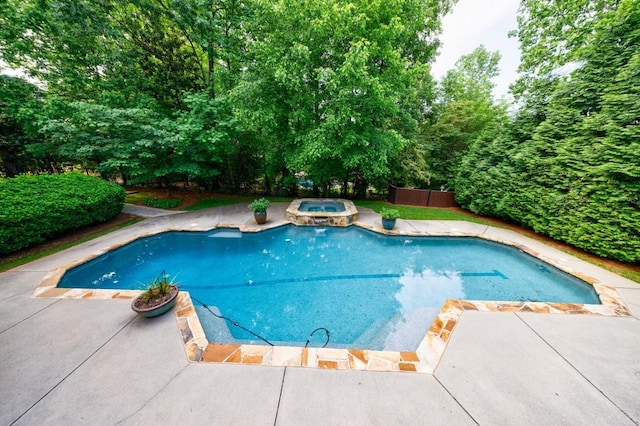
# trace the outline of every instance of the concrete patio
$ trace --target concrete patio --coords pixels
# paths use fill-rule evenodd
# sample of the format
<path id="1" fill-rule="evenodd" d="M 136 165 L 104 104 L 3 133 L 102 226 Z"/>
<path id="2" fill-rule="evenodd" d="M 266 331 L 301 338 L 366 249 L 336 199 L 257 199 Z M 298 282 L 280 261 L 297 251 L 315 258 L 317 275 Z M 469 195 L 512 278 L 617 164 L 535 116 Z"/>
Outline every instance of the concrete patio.
<path id="1" fill-rule="evenodd" d="M 188 362 L 175 316 L 170 314 L 151 320 L 137 317 L 130 309 L 130 300 L 33 298 L 31 294 L 45 276 L 55 269 L 138 234 L 152 233 L 169 225 L 193 230 L 222 226 L 256 227 L 245 204 L 169 215 L 153 209 L 127 206 L 126 212 L 149 217 L 140 223 L 0 274 L 0 425 L 62 424 L 203 425 L 398 424 L 561 424 L 624 425 L 640 424 L 640 285 L 513 232 L 485 226 L 484 232 L 526 244 L 544 257 L 616 288 L 633 316 L 614 316 L 464 311 L 433 374 L 327 370 L 297 367 L 276 367 Z M 398 221 L 398 231 L 445 235 L 465 232 L 466 222 Z M 274 204 L 269 210 L 271 226 L 283 223 L 286 204 Z M 378 226 L 379 215 L 361 208 L 359 221 L 370 227 Z"/>

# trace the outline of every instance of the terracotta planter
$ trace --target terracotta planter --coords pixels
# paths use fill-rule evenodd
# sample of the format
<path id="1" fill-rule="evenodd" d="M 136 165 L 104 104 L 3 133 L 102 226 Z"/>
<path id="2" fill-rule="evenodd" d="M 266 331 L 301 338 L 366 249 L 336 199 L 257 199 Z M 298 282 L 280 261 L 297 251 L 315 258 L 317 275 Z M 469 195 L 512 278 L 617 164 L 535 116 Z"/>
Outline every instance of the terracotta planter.
<path id="1" fill-rule="evenodd" d="M 267 212 L 265 211 L 263 212 L 254 212 L 254 217 L 255 221 L 259 224 L 263 224 L 266 223 L 267 219 Z"/>
<path id="2" fill-rule="evenodd" d="M 131 307 L 133 311 L 145 317 L 149 318 L 158 316 L 163 314 L 170 310 L 174 305 L 176 301 L 179 291 L 178 286 L 172 286 L 176 289 L 172 293 L 171 297 L 161 303 L 154 305 L 146 307 L 138 307 L 137 305 L 139 300 L 141 296 L 136 297 L 132 302 Z"/>
<path id="3" fill-rule="evenodd" d="M 396 223 L 396 219 L 382 219 L 382 225 L 385 230 L 392 230 L 394 227 Z"/>

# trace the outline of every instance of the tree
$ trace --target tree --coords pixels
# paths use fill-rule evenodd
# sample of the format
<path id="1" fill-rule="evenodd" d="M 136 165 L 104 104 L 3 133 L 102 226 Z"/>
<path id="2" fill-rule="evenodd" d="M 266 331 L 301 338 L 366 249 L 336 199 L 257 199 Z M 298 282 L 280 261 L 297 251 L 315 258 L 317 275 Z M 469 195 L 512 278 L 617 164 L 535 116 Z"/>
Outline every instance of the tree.
<path id="1" fill-rule="evenodd" d="M 253 61 L 232 96 L 244 103 L 237 108 L 237 115 L 268 145 L 275 147 L 277 153 L 265 155 L 275 166 L 266 170 L 286 169 L 290 172 L 303 171 L 326 190 L 332 182 L 353 180 L 384 182 L 391 174 L 390 166 L 416 132 L 417 121 L 423 116 L 423 105 L 430 102 L 431 82 L 427 65 L 435 52 L 436 43 L 427 42 L 439 29 L 439 14 L 448 8 L 449 2 L 422 2 L 409 0 L 394 2 L 347 2 L 335 0 L 327 2 L 305 2 L 303 8 L 298 1 L 285 0 L 264 4 L 257 21 L 264 37 L 253 42 L 250 54 Z"/>
<path id="2" fill-rule="evenodd" d="M 153 180 L 166 182 L 173 173 L 174 149 L 171 143 L 172 139 L 165 119 L 155 111 L 139 108 L 113 108 L 102 105 L 83 102 L 67 102 L 58 98 L 49 98 L 44 109 L 38 126 L 43 142 L 29 146 L 29 150 L 40 158 L 55 157 L 58 164 L 81 165 L 88 170 L 94 170 L 108 177 L 121 177 L 126 185 L 129 180 L 144 182 Z"/>
<path id="3" fill-rule="evenodd" d="M 491 80 L 499 74 L 499 65 L 500 56 L 498 52 L 488 52 L 482 44 L 470 54 L 462 56 L 456 63 L 454 69 L 448 71 L 438 86 L 438 100 L 434 106 L 434 113 L 431 122 L 427 122 L 423 130 L 426 139 L 427 163 L 433 179 L 432 184 L 437 186 L 444 185 L 452 189 L 455 185 L 455 178 L 461 158 L 467 151 L 469 147 L 505 110 L 505 106 L 494 102 L 492 92 L 494 84 Z"/>
<path id="4" fill-rule="evenodd" d="M 1 165 L 0 173 L 8 177 L 13 177 L 37 167 L 33 159 L 26 150 L 27 145 L 34 142 L 34 138 L 30 131 L 29 121 L 40 106 L 42 94 L 36 86 L 19 78 L 0 75 L 0 161 Z"/>
<path id="5" fill-rule="evenodd" d="M 188 109 L 179 113 L 174 122 L 176 135 L 175 147 L 179 165 L 178 170 L 188 178 L 208 188 L 226 185 L 237 191 L 250 186 L 260 177 L 260 151 L 250 135 L 244 135 L 233 113 L 230 99 L 226 96 L 219 95 L 214 99 L 207 93 L 186 94 L 185 100 Z"/>
<path id="6" fill-rule="evenodd" d="M 615 10 L 620 0 L 578 0 L 561 2 L 554 0 L 522 0 L 517 18 L 518 27 L 511 35 L 517 37 L 520 45 L 521 63 L 519 67 L 520 77 L 512 86 L 512 92 L 517 100 L 524 103 L 523 108 L 533 115 L 543 117 L 548 95 L 552 92 L 558 80 L 581 63 L 585 47 L 593 43 L 595 25 L 606 12 Z"/>
<path id="7" fill-rule="evenodd" d="M 0 54 L 10 65 L 23 67 L 33 76 L 47 83 L 49 92 L 74 100 L 105 100 L 105 91 L 111 99 L 120 101 L 115 107 L 140 106 L 140 96 L 155 98 L 159 106 L 166 109 L 183 108 L 182 92 L 207 89 L 211 95 L 215 95 L 216 87 L 229 89 L 227 80 L 234 81 L 229 75 L 233 70 L 239 71 L 243 65 L 238 59 L 246 37 L 240 24 L 247 4 L 236 0 L 212 0 L 203 2 L 192 0 L 107 0 L 98 2 L 89 0 L 12 0 L 3 3 L 0 16 Z M 225 70 L 216 78 L 216 67 Z"/>
<path id="8" fill-rule="evenodd" d="M 600 255 L 628 262 L 640 261 L 640 209 L 637 202 L 640 189 L 640 151 L 639 138 L 640 108 L 636 81 L 640 62 L 640 5 L 637 1 L 622 0 L 615 7 L 584 19 L 592 23 L 587 45 L 575 45 L 572 57 L 580 60 L 581 65 L 567 76 L 555 79 L 553 91 L 545 95 L 538 119 L 531 119 L 529 107 L 541 99 L 532 92 L 526 93 L 523 110 L 508 128 L 486 146 L 474 145 L 461 170 L 458 201 L 477 212 L 493 214 L 516 221 L 537 231 Z M 568 40 L 575 40 L 576 34 L 570 34 Z M 556 60 L 552 58 L 542 62 L 551 63 Z"/>
<path id="9" fill-rule="evenodd" d="M 433 84 L 427 69 L 435 54 L 441 16 L 449 10 L 452 0 L 345 1 L 291 0 L 246 1 L 236 0 L 8 0 L 0 4 L 0 56 L 13 66 L 21 66 L 45 84 L 48 102 L 40 120 L 39 139 L 28 150 L 53 168 L 74 163 L 105 173 L 120 173 L 135 180 L 195 179 L 206 185 L 231 185 L 236 189 L 253 185 L 261 175 L 265 186 L 291 186 L 295 172 L 307 172 L 326 191 L 338 180 L 346 191 L 351 180 L 363 195 L 369 182 L 383 187 L 402 155 L 406 164 L 421 164 L 410 157 L 418 149 L 418 127 L 433 96 Z"/>

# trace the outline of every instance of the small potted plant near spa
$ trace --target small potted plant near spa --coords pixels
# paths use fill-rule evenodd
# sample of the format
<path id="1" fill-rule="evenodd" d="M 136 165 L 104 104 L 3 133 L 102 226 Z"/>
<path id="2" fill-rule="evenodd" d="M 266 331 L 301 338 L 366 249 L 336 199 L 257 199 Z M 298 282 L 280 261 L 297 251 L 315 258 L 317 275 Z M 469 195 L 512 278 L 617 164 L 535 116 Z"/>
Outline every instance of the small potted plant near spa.
<path id="1" fill-rule="evenodd" d="M 174 306 L 179 290 L 178 286 L 171 277 L 167 275 L 163 270 L 160 277 L 155 277 L 143 292 L 137 297 L 133 301 L 131 305 L 132 310 L 141 315 L 148 318 L 158 316 L 168 311 Z"/>
<path id="2" fill-rule="evenodd" d="M 258 224 L 264 224 L 267 220 L 267 214 L 266 210 L 271 205 L 270 201 L 265 198 L 261 198 L 255 200 L 248 205 L 248 208 L 254 211 L 254 218 Z"/>
<path id="3" fill-rule="evenodd" d="M 381 209 L 380 213 L 382 220 L 382 225 L 385 230 L 389 230 L 393 229 L 396 223 L 396 219 L 398 219 L 401 213 L 397 209 L 385 207 Z"/>

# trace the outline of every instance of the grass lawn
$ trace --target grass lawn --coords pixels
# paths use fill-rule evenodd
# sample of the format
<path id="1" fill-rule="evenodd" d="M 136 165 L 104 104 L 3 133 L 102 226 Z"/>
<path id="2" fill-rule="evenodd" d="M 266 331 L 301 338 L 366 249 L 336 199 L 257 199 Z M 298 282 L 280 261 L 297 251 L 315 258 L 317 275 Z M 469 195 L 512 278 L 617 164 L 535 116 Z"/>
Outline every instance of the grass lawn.
<path id="1" fill-rule="evenodd" d="M 259 196 L 252 197 L 220 194 L 211 197 L 211 194 L 191 193 L 175 191 L 149 190 L 140 190 L 142 191 L 131 192 L 126 195 L 125 202 L 130 204 L 145 205 L 163 208 L 162 205 L 164 201 L 180 201 L 176 207 L 171 207 L 166 209 L 177 210 L 192 211 L 242 203 L 248 203 Z M 293 198 L 273 197 L 266 197 L 272 202 L 291 202 Z"/>
<path id="2" fill-rule="evenodd" d="M 199 200 L 194 204 L 184 209 L 190 211 L 199 210 L 203 209 L 223 206 L 228 205 L 251 202 L 254 198 L 247 197 L 241 198 L 236 197 L 232 198 L 217 197 L 215 198 L 203 198 Z M 265 197 L 273 203 L 276 202 L 291 202 L 293 198 L 271 197 Z"/>
<path id="3" fill-rule="evenodd" d="M 196 202 L 196 203 L 185 208 L 186 211 L 192 211 L 210 208 L 218 207 L 246 202 L 247 200 L 235 198 L 202 198 Z"/>
<path id="4" fill-rule="evenodd" d="M 397 205 L 392 205 L 388 203 L 377 201 L 356 201 L 353 202 L 358 206 L 371 209 L 378 212 L 385 207 L 391 207 L 400 211 L 400 219 L 417 220 L 460 220 L 489 225 L 495 225 L 495 223 L 455 210 L 440 208 L 421 207 Z"/>

